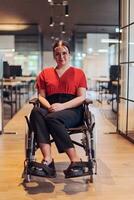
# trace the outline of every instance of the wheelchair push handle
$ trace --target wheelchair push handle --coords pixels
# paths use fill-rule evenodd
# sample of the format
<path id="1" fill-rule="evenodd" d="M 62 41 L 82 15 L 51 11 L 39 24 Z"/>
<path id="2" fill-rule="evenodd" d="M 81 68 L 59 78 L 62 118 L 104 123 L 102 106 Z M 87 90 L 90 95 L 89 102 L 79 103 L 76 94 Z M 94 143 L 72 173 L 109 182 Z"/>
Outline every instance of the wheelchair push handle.
<path id="1" fill-rule="evenodd" d="M 30 100 L 29 103 L 29 104 L 33 104 L 35 107 L 37 105 L 38 107 L 39 103 L 40 103 L 38 98 L 34 98 Z"/>

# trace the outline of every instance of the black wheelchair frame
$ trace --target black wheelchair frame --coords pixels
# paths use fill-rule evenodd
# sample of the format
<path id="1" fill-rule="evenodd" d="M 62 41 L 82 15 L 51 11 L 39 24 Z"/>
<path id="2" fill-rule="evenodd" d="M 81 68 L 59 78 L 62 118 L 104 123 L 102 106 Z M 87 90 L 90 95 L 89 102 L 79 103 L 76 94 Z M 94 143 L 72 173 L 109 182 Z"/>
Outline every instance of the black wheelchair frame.
<path id="1" fill-rule="evenodd" d="M 94 137 L 95 137 L 94 133 L 95 121 L 94 115 L 90 112 L 89 108 L 89 104 L 93 103 L 92 102 L 92 101 L 86 99 L 83 104 L 84 108 L 84 121 L 83 125 L 80 126 L 75 128 L 71 128 L 67 129 L 67 130 L 70 135 L 80 133 L 82 133 L 82 137 L 81 142 L 76 141 L 72 140 L 73 143 L 78 146 L 83 148 L 84 149 L 87 160 L 88 161 L 84 162 L 85 166 L 89 170 L 87 170 L 85 175 L 88 175 L 89 177 L 88 181 L 87 182 L 93 183 L 93 175 L 96 174 L 97 174 L 97 165 L 96 158 L 95 153 L 96 155 L 95 142 Z M 28 127 L 28 130 L 26 131 L 25 138 L 25 155 L 24 168 L 22 177 L 23 177 L 25 181 L 30 182 L 33 174 L 31 174 L 29 169 L 31 165 L 31 163 L 37 167 L 37 168 L 41 166 L 41 164 L 36 162 L 35 159 L 35 153 L 38 148 L 38 144 L 37 144 L 35 135 L 31 126 L 30 121 L 28 116 L 25 116 Z M 37 98 L 35 98 L 29 101 L 30 104 L 33 104 L 33 106 L 40 106 L 40 104 Z M 54 142 L 53 138 L 52 140 L 51 138 L 51 143 Z"/>

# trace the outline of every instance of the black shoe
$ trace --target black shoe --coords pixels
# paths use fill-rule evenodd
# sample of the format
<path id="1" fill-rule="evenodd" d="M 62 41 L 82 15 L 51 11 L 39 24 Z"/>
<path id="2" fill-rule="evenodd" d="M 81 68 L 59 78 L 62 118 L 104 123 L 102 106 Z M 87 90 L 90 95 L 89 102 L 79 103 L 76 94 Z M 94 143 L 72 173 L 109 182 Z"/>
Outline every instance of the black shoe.
<path id="1" fill-rule="evenodd" d="M 46 177 L 51 178 L 55 178 L 56 176 L 56 171 L 54 161 L 53 159 L 52 162 L 48 165 L 44 163 L 43 164 L 43 170 L 46 174 Z"/>
<path id="2" fill-rule="evenodd" d="M 29 170 L 29 174 L 36 176 L 51 178 L 55 178 L 56 176 L 56 171 L 53 159 L 52 161 L 49 165 L 41 163 L 33 162 L 30 163 L 30 166 L 28 172 Z"/>
<path id="3" fill-rule="evenodd" d="M 89 175 L 89 172 L 87 162 L 77 161 L 79 162 L 71 162 L 71 163 L 67 169 L 63 171 L 65 175 L 65 178 L 73 178 L 78 177 L 85 176 Z"/>

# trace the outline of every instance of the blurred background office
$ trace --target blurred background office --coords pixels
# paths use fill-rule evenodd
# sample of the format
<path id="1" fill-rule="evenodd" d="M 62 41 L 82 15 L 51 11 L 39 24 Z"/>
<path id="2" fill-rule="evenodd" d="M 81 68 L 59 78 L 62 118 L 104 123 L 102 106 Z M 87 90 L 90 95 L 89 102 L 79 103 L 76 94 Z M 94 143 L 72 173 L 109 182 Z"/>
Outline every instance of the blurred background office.
<path id="1" fill-rule="evenodd" d="M 71 64 L 83 68 L 87 76 L 88 82 L 88 89 L 95 99 L 103 105 L 107 101 L 110 105 L 110 109 L 116 114 L 111 114 L 115 120 L 116 127 L 118 131 L 126 136 L 133 135 L 133 130 L 134 130 L 132 117 L 134 108 L 133 95 L 133 55 L 133 11 L 132 13 L 133 4 L 132 0 L 127 1 L 107 0 L 96 1 L 84 0 L 82 7 L 80 0 L 75 1 L 53 0 L 44 1 L 40 0 L 37 2 L 16 0 L 12 1 L 0 0 L 1 5 L 0 10 L 0 46 L 1 58 L 4 63 L 4 79 L 13 79 L 19 82 L 11 86 L 5 84 L 4 88 L 5 102 L 10 104 L 11 108 L 11 117 L 21 107 L 23 103 L 33 95 L 35 78 L 42 68 L 53 65 L 54 63 L 52 52 L 52 45 L 55 40 L 62 39 L 67 40 L 70 44 L 72 53 L 71 60 Z M 110 73 L 112 65 L 114 67 L 114 71 L 117 75 L 114 79 L 110 80 L 111 75 Z M 9 87 L 16 91 L 13 95 L 14 100 L 11 100 L 11 93 L 8 89 Z M 8 70 L 7 72 L 5 66 L 10 66 L 10 75 Z M 18 68 L 13 73 L 13 66 Z M 16 104 L 16 96 L 20 100 Z M 111 81 L 111 86 L 109 87 L 109 81 Z M 31 79 L 26 79 L 26 77 L 31 77 Z M 76 10 L 78 14 L 76 15 Z"/>
<path id="2" fill-rule="evenodd" d="M 0 134 L 0 153 L 0 199 L 6 200 L 13 199 L 25 200 L 32 199 L 64 199 L 68 200 L 79 199 L 89 199 L 130 200 L 134 199 L 133 187 L 134 183 L 134 179 L 133 175 L 134 165 L 133 157 L 134 151 L 133 145 L 134 141 L 134 58 L 134 0 L 37 0 L 0 0 Z M 37 96 L 35 86 L 36 76 L 44 67 L 55 65 L 52 52 L 52 43 L 59 39 L 63 39 L 69 42 L 71 49 L 71 64 L 81 68 L 85 71 L 88 82 L 87 96 L 93 100 L 93 104 L 89 106 L 90 110 L 95 115 L 95 124 L 94 139 L 96 146 L 96 156 L 98 172 L 94 177 L 94 182 L 88 186 L 85 182 L 85 179 L 72 179 L 67 180 L 63 178 L 62 169 L 67 161 L 64 155 L 59 155 L 56 150 L 54 145 L 52 145 L 58 175 L 56 179 L 52 180 L 36 178 L 30 183 L 23 182 L 21 176 L 23 170 L 25 134 L 27 130 L 26 124 L 24 116 L 29 114 L 33 106 L 28 103 L 29 99 Z M 80 155 L 84 159 L 82 150 L 78 148 Z"/>

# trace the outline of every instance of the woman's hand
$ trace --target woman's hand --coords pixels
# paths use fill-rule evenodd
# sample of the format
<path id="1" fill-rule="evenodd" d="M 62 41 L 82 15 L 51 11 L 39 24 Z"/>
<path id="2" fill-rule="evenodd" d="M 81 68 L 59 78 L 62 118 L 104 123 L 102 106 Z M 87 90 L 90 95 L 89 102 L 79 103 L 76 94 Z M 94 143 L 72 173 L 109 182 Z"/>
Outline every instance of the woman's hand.
<path id="1" fill-rule="evenodd" d="M 60 111 L 65 109 L 63 104 L 61 103 L 55 103 L 51 105 L 48 110 L 50 112 L 55 112 Z"/>

